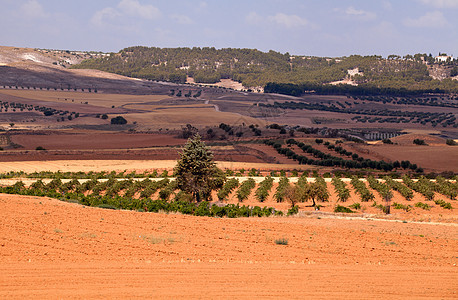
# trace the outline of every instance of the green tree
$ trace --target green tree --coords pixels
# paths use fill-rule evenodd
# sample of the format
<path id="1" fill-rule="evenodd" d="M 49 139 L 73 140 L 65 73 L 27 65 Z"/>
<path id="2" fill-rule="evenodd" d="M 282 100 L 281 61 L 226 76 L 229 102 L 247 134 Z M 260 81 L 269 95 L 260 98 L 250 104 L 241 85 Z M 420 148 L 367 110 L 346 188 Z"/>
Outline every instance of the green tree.
<path id="1" fill-rule="evenodd" d="M 188 139 L 188 140 L 184 147 L 176 166 L 174 170 L 176 178 L 177 185 L 179 189 L 193 196 L 193 199 L 199 202 L 203 200 L 208 200 L 211 196 L 211 191 L 221 188 L 224 184 L 225 178 L 224 172 L 218 168 L 213 160 L 213 154 L 201 139 L 200 135 L 197 134 L 193 137 Z"/>
<path id="2" fill-rule="evenodd" d="M 457 145 L 457 141 L 456 143 L 455 140 L 451 139 L 447 139 L 446 142 L 447 145 L 453 146 Z"/>
<path id="3" fill-rule="evenodd" d="M 117 116 L 117 117 L 111 119 L 111 124 L 118 125 L 122 125 L 127 124 L 127 120 L 125 118 L 121 116 Z"/>

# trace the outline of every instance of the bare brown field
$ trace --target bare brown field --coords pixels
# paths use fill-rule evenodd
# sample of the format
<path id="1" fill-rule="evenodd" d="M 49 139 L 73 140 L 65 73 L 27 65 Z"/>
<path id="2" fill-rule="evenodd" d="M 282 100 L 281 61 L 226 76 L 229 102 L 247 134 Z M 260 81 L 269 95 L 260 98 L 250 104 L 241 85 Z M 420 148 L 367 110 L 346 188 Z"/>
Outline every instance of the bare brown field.
<path id="1" fill-rule="evenodd" d="M 216 112 L 214 108 L 209 106 L 209 107 L 172 108 L 166 109 L 159 109 L 153 112 L 133 113 L 128 114 L 125 118 L 131 122 L 136 121 L 145 128 L 157 130 L 159 128 L 179 129 L 186 124 L 191 124 L 196 127 L 217 126 L 221 123 L 226 123 L 234 125 L 239 125 L 243 123 L 254 124 L 262 123 L 262 121 L 249 117 L 245 117 L 237 114 L 226 112 Z"/>
<path id="2" fill-rule="evenodd" d="M 146 133 L 133 133 L 73 130 L 63 130 L 54 132 L 18 133 L 11 132 L 8 136 L 11 141 L 24 147 L 16 150 L 11 149 L 0 152 L 0 161 L 5 162 L 9 161 L 72 160 L 154 160 L 172 160 L 178 158 L 178 153 L 185 140 L 177 138 L 170 134 Z M 385 145 L 380 143 L 372 144 L 344 143 L 343 147 L 347 150 L 357 154 L 365 159 L 382 160 L 390 162 L 407 160 L 423 168 L 425 172 L 438 172 L 449 171 L 456 172 L 458 168 L 458 153 L 454 147 L 443 144 L 432 144 L 428 146 L 421 146 L 406 144 Z M 237 163 L 249 163 L 276 164 L 275 169 L 316 169 L 316 166 L 305 165 L 301 166 L 295 161 L 277 153 L 272 147 L 262 144 L 235 144 L 231 145 L 229 141 L 227 146 L 221 147 L 216 146 L 211 148 L 215 155 L 216 160 L 229 162 L 233 165 Z M 313 141 L 306 141 L 318 149 L 332 155 L 348 158 L 328 149 L 321 145 L 315 145 Z M 315 158 L 296 147 L 292 147 L 295 152 L 310 158 Z M 7 136 L 2 134 L 3 138 L 0 142 L 2 147 L 9 147 Z M 323 172 L 332 171 L 331 168 L 319 167 Z M 38 146 L 44 147 L 47 151 L 35 151 Z M 302 141 L 307 139 L 297 139 Z"/>
<path id="3" fill-rule="evenodd" d="M 0 195 L 1 261 L 0 294 L 2 298 L 122 298 L 127 297 L 170 298 L 305 298 L 395 298 L 404 299 L 421 297 L 447 299 L 456 298 L 457 285 L 456 260 L 458 230 L 456 226 L 378 221 L 307 217 L 275 218 L 224 219 L 106 210 L 81 206 L 46 198 Z M 276 245 L 275 240 L 281 238 L 288 239 L 288 245 Z"/>
<path id="4" fill-rule="evenodd" d="M 138 95 L 56 91 L 16 90 L 5 89 L 0 91 L 0 100 L 4 100 L 26 104 L 39 105 L 60 110 L 76 111 L 83 114 L 80 118 L 62 123 L 56 122 L 56 117 L 45 117 L 38 113 L 32 112 L 30 116 L 22 116 L 16 113 L 5 119 L 5 113 L 0 113 L 0 121 L 5 128 L 11 122 L 17 122 L 16 126 L 23 126 L 33 118 L 36 119 L 34 125 L 40 129 L 44 129 L 51 124 L 56 128 L 72 125 L 96 124 L 98 125 L 109 124 L 109 120 L 95 119 L 96 114 L 106 114 L 111 118 L 121 114 L 128 120 L 129 124 L 134 124 L 138 130 L 180 129 L 184 124 L 191 124 L 197 127 L 216 126 L 223 122 L 231 125 L 250 124 L 259 124 L 264 125 L 264 121 L 247 116 L 243 116 L 237 113 L 216 111 L 214 104 L 206 104 L 204 100 L 198 100 L 199 104 L 190 104 L 187 99 L 175 98 L 165 95 Z M 170 105 L 171 101 L 179 103 L 181 105 Z"/>
<path id="5" fill-rule="evenodd" d="M 63 132 L 55 134 L 24 134 L 10 135 L 13 142 L 22 146 L 27 150 L 34 150 L 38 145 L 50 150 L 70 150 L 93 149 L 130 149 L 150 147 L 158 147 L 184 145 L 186 140 L 163 134 L 139 133 L 134 134 L 118 132 L 109 132 L 103 133 L 95 131 L 81 131 L 74 133 L 67 133 Z"/>
<path id="6" fill-rule="evenodd" d="M 9 95 L 26 99 L 68 104 L 69 103 L 79 104 L 87 102 L 91 105 L 110 108 L 114 105 L 116 107 L 127 104 L 157 102 L 172 98 L 166 95 L 139 95 L 117 94 L 79 92 L 59 91 L 48 91 L 26 90 L 12 90 L 3 89 L 0 93 L 4 95 Z"/>
<path id="7" fill-rule="evenodd" d="M 429 134 L 409 133 L 411 134 L 406 134 L 395 137 L 391 139 L 393 143 L 395 143 L 401 145 L 413 145 L 413 141 L 416 139 L 424 140 L 428 145 L 437 146 L 444 146 L 446 143 L 446 139 L 437 136 L 427 135 Z"/>
<path id="8" fill-rule="evenodd" d="M 374 145 L 363 145 L 353 146 L 375 153 L 392 161 L 399 160 L 397 161 L 408 160 L 430 171 L 450 171 L 457 172 L 458 168 L 458 151 L 456 147 L 444 145 L 436 146 L 399 145 L 389 145 L 378 144 Z"/>

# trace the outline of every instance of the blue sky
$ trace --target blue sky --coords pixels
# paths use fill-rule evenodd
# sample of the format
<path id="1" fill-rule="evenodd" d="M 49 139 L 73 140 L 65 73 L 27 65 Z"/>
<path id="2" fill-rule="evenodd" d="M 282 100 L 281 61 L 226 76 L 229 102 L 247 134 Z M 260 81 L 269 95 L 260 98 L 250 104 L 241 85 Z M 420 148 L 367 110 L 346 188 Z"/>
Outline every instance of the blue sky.
<path id="1" fill-rule="evenodd" d="M 2 15 L 0 19 L 0 45 L 25 47 L 114 52 L 129 46 L 183 47 L 254 48 L 264 51 L 272 50 L 300 55 L 331 56 L 347 56 L 352 54 L 371 55 L 430 53 L 437 55 L 439 51 L 458 56 L 458 0 L 255 0 L 71 0 L 0 0 Z"/>

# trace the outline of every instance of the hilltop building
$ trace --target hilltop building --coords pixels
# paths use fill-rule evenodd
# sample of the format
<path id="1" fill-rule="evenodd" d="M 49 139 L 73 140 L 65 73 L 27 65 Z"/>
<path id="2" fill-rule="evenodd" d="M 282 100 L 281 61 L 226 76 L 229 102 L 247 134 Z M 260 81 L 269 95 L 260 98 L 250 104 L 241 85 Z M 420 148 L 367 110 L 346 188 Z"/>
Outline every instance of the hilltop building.
<path id="1" fill-rule="evenodd" d="M 441 56 L 436 56 L 435 59 L 436 62 L 444 62 L 453 61 L 456 59 L 452 56 L 448 55 L 439 55 Z"/>

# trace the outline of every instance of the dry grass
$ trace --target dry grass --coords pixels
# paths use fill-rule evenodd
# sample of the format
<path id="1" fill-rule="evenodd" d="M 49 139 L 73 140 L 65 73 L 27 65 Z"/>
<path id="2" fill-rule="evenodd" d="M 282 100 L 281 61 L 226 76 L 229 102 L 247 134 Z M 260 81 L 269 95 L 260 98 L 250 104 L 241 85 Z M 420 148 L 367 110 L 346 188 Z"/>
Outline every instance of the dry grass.
<path id="1" fill-rule="evenodd" d="M 139 103 L 156 102 L 172 98 L 166 95 L 136 95 L 114 94 L 91 93 L 85 92 L 49 91 L 23 90 L 1 90 L 2 94 L 4 94 L 29 99 L 53 102 L 58 103 L 76 103 L 87 102 L 91 105 L 103 107 L 112 107 L 113 105 L 116 107 L 131 103 Z"/>

